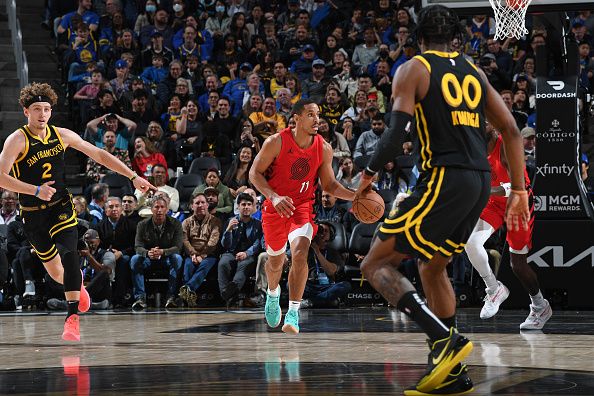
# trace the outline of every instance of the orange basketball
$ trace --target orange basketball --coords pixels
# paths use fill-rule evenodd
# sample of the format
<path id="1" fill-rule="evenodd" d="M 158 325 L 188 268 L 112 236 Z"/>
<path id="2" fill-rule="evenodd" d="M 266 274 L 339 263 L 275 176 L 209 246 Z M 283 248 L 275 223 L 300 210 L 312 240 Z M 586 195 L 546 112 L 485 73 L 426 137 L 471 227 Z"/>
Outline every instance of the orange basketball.
<path id="1" fill-rule="evenodd" d="M 360 222 L 368 224 L 374 223 L 380 220 L 384 216 L 385 208 L 385 204 L 381 196 L 374 191 L 371 191 L 363 196 L 361 196 L 355 199 L 352 204 L 352 211 L 355 216 Z"/>
<path id="2" fill-rule="evenodd" d="M 517 10 L 525 4 L 525 1 L 523 0 L 507 0 L 507 3 L 509 7 L 515 10 Z"/>

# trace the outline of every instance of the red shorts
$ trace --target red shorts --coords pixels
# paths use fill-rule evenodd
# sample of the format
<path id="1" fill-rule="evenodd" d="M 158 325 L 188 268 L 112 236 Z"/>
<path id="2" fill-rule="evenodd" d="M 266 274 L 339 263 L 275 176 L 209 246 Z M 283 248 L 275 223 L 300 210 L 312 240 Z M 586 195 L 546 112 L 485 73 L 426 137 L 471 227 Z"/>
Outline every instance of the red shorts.
<path id="1" fill-rule="evenodd" d="M 266 247 L 268 252 L 277 252 L 285 249 L 290 233 L 309 223 L 313 229 L 312 238 L 317 233 L 317 226 L 314 222 L 313 208 L 312 203 L 308 201 L 296 206 L 292 216 L 290 218 L 282 217 L 279 215 L 269 202 L 265 202 L 262 212 L 262 225 Z"/>
<path id="2" fill-rule="evenodd" d="M 532 247 L 532 237 L 534 222 L 533 209 L 533 202 L 532 193 L 530 190 L 529 197 L 529 205 L 531 215 L 528 226 L 528 230 L 521 229 L 517 231 L 507 229 L 506 239 L 511 249 L 518 251 L 522 250 L 527 246 L 530 250 Z M 489 199 L 488 203 L 481 213 L 480 218 L 492 226 L 497 231 L 504 223 L 505 215 L 506 203 Z"/>

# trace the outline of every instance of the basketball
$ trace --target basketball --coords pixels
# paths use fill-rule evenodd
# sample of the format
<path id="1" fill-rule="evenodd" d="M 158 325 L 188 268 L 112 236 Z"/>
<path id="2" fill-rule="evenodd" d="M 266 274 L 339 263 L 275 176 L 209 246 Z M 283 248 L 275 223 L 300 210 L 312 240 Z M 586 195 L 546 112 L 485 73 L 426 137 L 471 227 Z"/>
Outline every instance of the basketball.
<path id="1" fill-rule="evenodd" d="M 509 7 L 515 10 L 517 10 L 526 2 L 523 0 L 507 0 L 507 3 Z"/>
<path id="2" fill-rule="evenodd" d="M 383 217 L 385 210 L 385 204 L 381 196 L 374 191 L 371 191 L 363 196 L 355 198 L 352 205 L 352 211 L 355 216 L 360 222 L 368 224 L 374 223 L 378 221 Z"/>

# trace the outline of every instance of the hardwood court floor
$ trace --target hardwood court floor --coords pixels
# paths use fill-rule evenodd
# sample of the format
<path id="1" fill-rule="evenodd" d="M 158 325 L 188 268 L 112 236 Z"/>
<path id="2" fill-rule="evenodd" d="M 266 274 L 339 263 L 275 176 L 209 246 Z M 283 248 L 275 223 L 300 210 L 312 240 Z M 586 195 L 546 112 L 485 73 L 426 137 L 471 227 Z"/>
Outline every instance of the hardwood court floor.
<path id="1" fill-rule="evenodd" d="M 97 312 L 81 316 L 82 342 L 66 343 L 60 339 L 64 317 L 63 313 L 5 313 L 0 316 L 0 394 L 163 395 L 316 395 L 320 394 L 371 395 L 402 394 L 402 390 L 415 383 L 424 371 L 427 351 L 424 334 L 400 313 L 384 308 L 350 308 L 352 309 L 302 311 L 301 334 L 294 337 L 266 327 L 261 311 L 197 311 Z M 480 321 L 476 308 L 459 311 L 459 329 L 474 342 L 475 348 L 467 361 L 477 395 L 594 395 L 594 312 L 556 312 L 543 332 L 520 333 L 518 327 L 528 312 L 502 311 L 492 320 Z"/>

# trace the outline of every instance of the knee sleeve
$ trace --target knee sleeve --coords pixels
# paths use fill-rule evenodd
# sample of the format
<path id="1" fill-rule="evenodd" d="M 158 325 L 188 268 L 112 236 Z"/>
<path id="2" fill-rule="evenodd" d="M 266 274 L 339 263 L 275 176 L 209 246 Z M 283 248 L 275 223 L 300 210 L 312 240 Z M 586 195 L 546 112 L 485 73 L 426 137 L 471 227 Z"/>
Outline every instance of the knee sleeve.
<path id="1" fill-rule="evenodd" d="M 76 291 L 80 291 L 81 287 L 82 277 L 80 269 L 79 256 L 77 252 L 69 251 L 65 251 L 62 255 L 62 263 L 64 270 L 64 286 L 65 292 Z"/>

